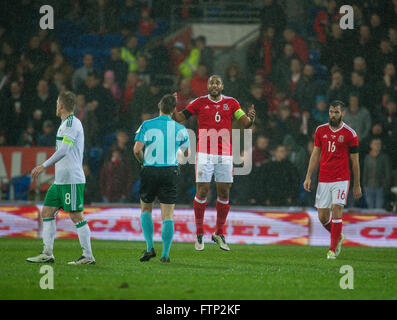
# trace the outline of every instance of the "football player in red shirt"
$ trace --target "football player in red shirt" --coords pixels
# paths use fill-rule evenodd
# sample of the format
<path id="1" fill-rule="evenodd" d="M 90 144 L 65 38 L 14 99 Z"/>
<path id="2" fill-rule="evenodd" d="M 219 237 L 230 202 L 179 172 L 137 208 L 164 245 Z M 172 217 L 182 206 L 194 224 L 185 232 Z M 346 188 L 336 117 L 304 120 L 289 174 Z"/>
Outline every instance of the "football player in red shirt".
<path id="1" fill-rule="evenodd" d="M 196 195 L 194 201 L 194 208 L 197 238 L 195 245 L 195 249 L 200 251 L 204 249 L 204 242 L 203 238 L 204 232 L 203 221 L 207 198 L 211 180 L 214 173 L 217 191 L 217 199 L 216 203 L 217 215 L 216 230 L 212 235 L 212 240 L 218 244 L 221 249 L 228 251 L 230 250 L 225 240 L 223 228 L 230 208 L 229 203 L 229 193 L 233 180 L 233 166 L 231 138 L 231 129 L 233 117 L 241 123 L 244 128 L 248 128 L 253 124 L 255 117 L 255 110 L 253 104 L 250 108 L 247 116 L 236 99 L 221 95 L 224 88 L 223 82 L 220 76 L 214 75 L 208 79 L 208 95 L 200 97 L 194 100 L 183 110 L 179 112 L 174 111 L 173 118 L 178 122 L 182 122 L 191 116 L 196 115 L 199 128 L 199 133 L 196 160 Z"/>
<path id="2" fill-rule="evenodd" d="M 344 106 L 343 101 L 335 100 L 330 104 L 329 111 L 329 123 L 318 126 L 315 133 L 314 148 L 310 159 L 306 177 L 304 184 L 304 189 L 310 192 L 311 184 L 311 178 L 313 171 L 317 165 L 321 154 L 319 179 L 316 195 L 315 207 L 317 207 L 319 219 L 323 225 L 331 234 L 330 248 L 327 254 L 327 259 L 334 259 L 339 255 L 343 241 L 345 237 L 342 233 L 342 212 L 348 196 L 350 180 L 349 157 L 352 163 L 353 177 L 354 181 L 353 188 L 353 195 L 355 199 L 359 199 L 362 194 L 360 183 L 360 174 L 358 144 L 358 137 L 355 131 L 342 121 L 342 113 Z M 330 211 L 332 211 L 332 223 L 331 218 Z"/>

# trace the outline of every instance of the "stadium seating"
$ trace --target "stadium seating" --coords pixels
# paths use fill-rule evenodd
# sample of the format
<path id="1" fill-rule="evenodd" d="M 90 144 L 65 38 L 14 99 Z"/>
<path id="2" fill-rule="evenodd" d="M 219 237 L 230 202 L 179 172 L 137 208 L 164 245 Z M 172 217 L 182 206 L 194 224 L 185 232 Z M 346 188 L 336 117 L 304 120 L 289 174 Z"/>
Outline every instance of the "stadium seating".
<path id="1" fill-rule="evenodd" d="M 20 176 L 12 178 L 10 183 L 8 184 L 7 185 L 6 194 L 7 200 L 11 200 L 10 194 L 11 192 L 11 184 L 14 188 L 13 192 L 14 192 L 13 200 L 28 200 L 27 197 L 30 188 L 31 180 L 31 179 L 30 175 L 23 175 L 25 176 Z"/>
<path id="2" fill-rule="evenodd" d="M 101 70 L 106 62 L 109 58 L 111 48 L 124 45 L 124 37 L 120 34 L 106 34 L 102 36 L 94 33 L 86 33 L 86 23 L 83 21 L 78 23 L 65 19 L 57 21 L 56 32 L 56 37 L 63 49 L 62 50 L 71 66 L 75 68 L 81 67 L 83 63 L 83 57 L 85 53 L 91 53 L 94 57 L 94 68 Z M 158 36 L 167 32 L 170 23 L 164 19 L 154 19 L 157 26 L 153 31 L 152 36 Z M 138 44 L 142 49 L 148 41 L 148 37 L 138 34 Z M 137 19 L 137 16 L 133 17 L 130 15 L 123 18 L 124 19 Z"/>
<path id="3" fill-rule="evenodd" d="M 103 47 L 110 48 L 118 46 L 123 46 L 124 44 L 124 39 L 122 35 L 120 34 L 106 34 L 102 37 L 101 42 Z"/>
<path id="4" fill-rule="evenodd" d="M 309 50 L 309 64 L 313 65 L 315 72 L 315 78 L 321 82 L 324 82 L 328 75 L 328 71 L 327 67 L 321 64 L 320 63 L 320 51 L 318 50 Z"/>
<path id="5" fill-rule="evenodd" d="M 100 170 L 101 160 L 104 153 L 103 149 L 99 147 L 91 147 L 88 152 L 87 158 L 87 163 L 93 175 L 94 176 L 98 176 Z"/>
<path id="6" fill-rule="evenodd" d="M 116 134 L 113 133 L 106 136 L 105 135 L 103 147 L 103 152 L 106 153 L 106 151 L 110 148 L 113 143 L 117 141 Z"/>
<path id="7" fill-rule="evenodd" d="M 311 64 L 315 64 L 319 63 L 320 56 L 320 52 L 317 50 L 309 50 L 309 63 Z"/>
<path id="8" fill-rule="evenodd" d="M 82 34 L 79 38 L 78 42 L 77 42 L 79 47 L 90 47 L 94 48 L 101 47 L 101 42 L 100 38 L 98 34 L 93 33 L 91 34 Z"/>
<path id="9" fill-rule="evenodd" d="M 308 21 L 310 21 L 310 23 L 307 23 L 307 32 L 308 36 L 315 37 L 316 37 L 316 34 L 313 29 L 315 19 L 318 12 L 327 9 L 324 7 L 320 7 L 314 6 L 316 7 L 312 7 L 309 11 L 309 17 Z"/>
<path id="10" fill-rule="evenodd" d="M 153 31 L 152 35 L 153 37 L 158 36 L 162 34 L 166 33 L 169 27 L 169 23 L 167 20 L 161 19 L 154 19 L 155 22 L 157 26 Z"/>
<path id="11" fill-rule="evenodd" d="M 120 16 L 120 21 L 124 23 L 138 22 L 138 15 L 134 13 L 121 13 Z"/>

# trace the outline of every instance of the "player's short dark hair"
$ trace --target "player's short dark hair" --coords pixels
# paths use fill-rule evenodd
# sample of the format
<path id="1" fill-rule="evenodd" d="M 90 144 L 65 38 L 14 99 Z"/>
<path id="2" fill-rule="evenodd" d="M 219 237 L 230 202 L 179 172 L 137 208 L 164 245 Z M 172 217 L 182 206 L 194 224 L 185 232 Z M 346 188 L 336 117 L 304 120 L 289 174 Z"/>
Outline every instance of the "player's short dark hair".
<path id="1" fill-rule="evenodd" d="M 66 91 L 59 94 L 59 100 L 65 108 L 66 110 L 70 112 L 74 111 L 76 104 L 76 96 L 73 92 L 69 91 Z"/>
<path id="2" fill-rule="evenodd" d="M 216 74 L 214 74 L 212 75 L 208 78 L 208 82 L 209 82 L 211 78 L 216 77 L 220 79 L 223 84 L 223 80 L 221 76 Z"/>
<path id="3" fill-rule="evenodd" d="M 342 109 L 340 110 L 344 110 L 345 106 L 345 104 L 340 100 L 335 100 L 330 103 L 330 108 L 333 107 L 338 107 L 338 106 Z"/>
<path id="4" fill-rule="evenodd" d="M 160 101 L 160 109 L 162 113 L 167 114 L 171 114 L 175 108 L 176 106 L 176 99 L 174 95 L 168 94 L 166 95 L 164 95 Z"/>

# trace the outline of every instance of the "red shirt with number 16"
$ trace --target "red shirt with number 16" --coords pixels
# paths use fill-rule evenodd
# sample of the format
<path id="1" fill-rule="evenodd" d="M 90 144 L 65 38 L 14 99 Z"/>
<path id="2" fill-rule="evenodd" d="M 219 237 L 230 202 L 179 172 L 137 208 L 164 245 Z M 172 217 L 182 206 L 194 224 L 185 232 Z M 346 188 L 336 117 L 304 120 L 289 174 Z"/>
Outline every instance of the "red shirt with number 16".
<path id="1" fill-rule="evenodd" d="M 197 150 L 202 153 L 232 156 L 231 133 L 232 121 L 236 111 L 241 109 L 239 102 L 234 98 L 221 95 L 221 99 L 217 101 L 212 100 L 209 95 L 205 95 L 193 100 L 186 108 L 192 115 L 196 115 L 199 129 L 199 134 Z"/>
<path id="2" fill-rule="evenodd" d="M 349 147 L 359 146 L 358 137 L 355 131 L 346 124 L 342 122 L 342 126 L 336 130 L 331 129 L 330 124 L 324 124 L 317 127 L 315 135 L 314 145 L 321 148 L 321 156 L 320 165 L 319 182 L 333 182 L 350 180 L 349 157 Z"/>

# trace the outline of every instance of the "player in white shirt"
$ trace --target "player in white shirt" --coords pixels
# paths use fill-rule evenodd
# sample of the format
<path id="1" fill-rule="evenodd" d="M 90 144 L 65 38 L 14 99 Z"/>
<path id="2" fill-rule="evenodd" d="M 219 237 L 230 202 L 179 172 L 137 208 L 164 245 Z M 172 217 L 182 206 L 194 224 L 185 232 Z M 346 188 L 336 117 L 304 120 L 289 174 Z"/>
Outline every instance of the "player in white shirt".
<path id="1" fill-rule="evenodd" d="M 41 213 L 43 228 L 42 232 L 43 236 L 44 249 L 42 253 L 34 257 L 27 258 L 27 262 L 43 263 L 54 262 L 53 249 L 53 245 L 56 234 L 56 214 L 60 208 L 69 213 L 70 217 L 76 226 L 79 240 L 83 251 L 83 255 L 75 261 L 69 262 L 69 264 L 96 264 L 91 250 L 90 231 L 88 224 L 83 215 L 85 176 L 82 168 L 84 147 L 84 133 L 82 125 L 79 119 L 74 116 L 74 110 L 76 103 L 76 97 L 74 93 L 67 91 L 60 94 L 57 101 L 56 115 L 61 118 L 62 122 L 58 130 L 56 140 L 56 152 L 47 160 L 41 165 L 33 169 L 31 173 L 32 179 L 37 178 L 39 174 L 51 165 L 55 164 L 55 180 L 49 189 L 46 195 Z"/>

